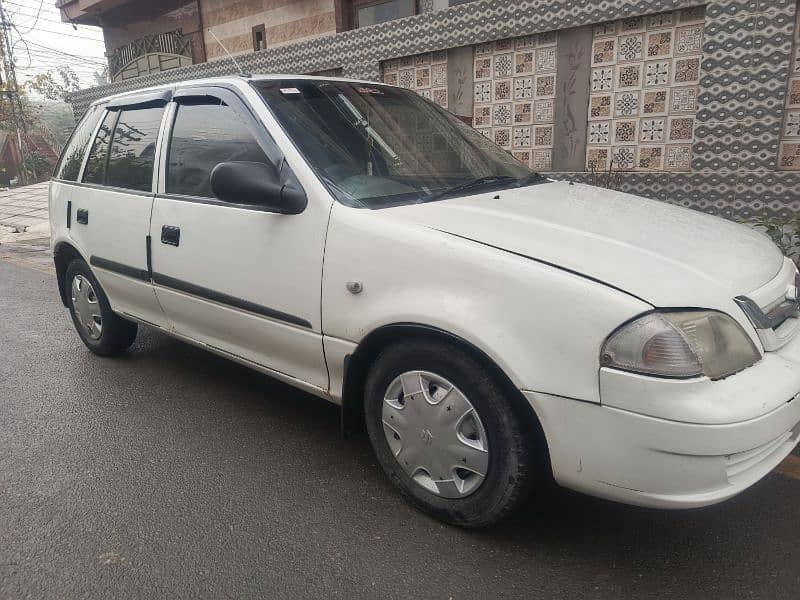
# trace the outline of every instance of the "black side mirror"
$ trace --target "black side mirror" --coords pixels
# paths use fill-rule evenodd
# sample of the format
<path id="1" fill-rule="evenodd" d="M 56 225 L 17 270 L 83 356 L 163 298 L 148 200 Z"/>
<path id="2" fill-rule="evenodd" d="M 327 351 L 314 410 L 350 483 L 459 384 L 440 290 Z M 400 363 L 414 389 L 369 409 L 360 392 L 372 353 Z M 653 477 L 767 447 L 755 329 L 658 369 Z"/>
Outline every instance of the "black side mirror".
<path id="1" fill-rule="evenodd" d="M 289 184 L 282 184 L 274 167 L 265 163 L 237 161 L 218 163 L 211 172 L 210 179 L 212 190 L 217 198 L 226 202 L 261 206 L 273 212 L 284 214 L 300 214 L 307 206 L 307 197 L 303 191 Z"/>

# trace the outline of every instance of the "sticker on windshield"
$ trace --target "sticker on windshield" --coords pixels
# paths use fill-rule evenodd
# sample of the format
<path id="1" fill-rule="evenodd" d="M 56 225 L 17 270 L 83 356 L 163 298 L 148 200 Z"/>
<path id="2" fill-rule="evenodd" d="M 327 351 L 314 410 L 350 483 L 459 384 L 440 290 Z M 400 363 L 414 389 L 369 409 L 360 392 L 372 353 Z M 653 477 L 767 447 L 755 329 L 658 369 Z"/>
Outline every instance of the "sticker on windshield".
<path id="1" fill-rule="evenodd" d="M 361 94 L 368 94 L 383 95 L 382 91 L 376 88 L 366 87 L 359 87 L 357 91 Z"/>
<path id="2" fill-rule="evenodd" d="M 302 93 L 298 89 L 294 87 L 289 87 L 291 88 L 282 88 L 280 89 L 281 93 L 286 94 L 298 94 Z"/>

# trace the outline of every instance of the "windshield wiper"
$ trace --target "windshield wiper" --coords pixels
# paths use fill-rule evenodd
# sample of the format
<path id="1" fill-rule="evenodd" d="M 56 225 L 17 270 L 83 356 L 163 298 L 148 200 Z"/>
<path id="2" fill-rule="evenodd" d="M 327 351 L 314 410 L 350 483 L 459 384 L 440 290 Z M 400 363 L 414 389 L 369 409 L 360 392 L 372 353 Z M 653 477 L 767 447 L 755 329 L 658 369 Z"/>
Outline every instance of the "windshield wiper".
<path id="1" fill-rule="evenodd" d="M 547 177 L 537 172 L 532 172 L 532 173 L 524 177 L 517 180 L 517 187 L 522 187 L 534 184 L 535 183 L 541 183 L 549 181 Z"/>
<path id="2" fill-rule="evenodd" d="M 513 177 L 504 175 L 500 176 L 494 175 L 489 175 L 459 184 L 446 189 L 436 194 L 431 195 L 426 201 L 434 201 L 460 193 L 470 191 L 480 187 L 498 184 L 515 183 L 519 181 L 518 179 Z"/>
<path id="3" fill-rule="evenodd" d="M 441 192 L 430 196 L 426 201 L 434 201 L 460 193 L 470 191 L 485 186 L 500 184 L 513 183 L 515 187 L 523 187 L 537 183 L 548 182 L 547 178 L 539 173 L 533 172 L 526 176 L 519 179 L 511 176 L 501 175 L 491 175 L 482 177 L 448 188 Z"/>

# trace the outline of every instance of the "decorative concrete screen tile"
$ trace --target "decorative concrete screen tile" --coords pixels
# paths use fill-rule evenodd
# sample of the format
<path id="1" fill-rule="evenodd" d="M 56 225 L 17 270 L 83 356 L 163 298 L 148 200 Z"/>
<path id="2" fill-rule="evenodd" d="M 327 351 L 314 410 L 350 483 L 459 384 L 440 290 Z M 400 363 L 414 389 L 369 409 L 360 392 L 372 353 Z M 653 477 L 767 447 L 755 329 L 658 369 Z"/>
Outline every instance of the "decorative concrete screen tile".
<path id="1" fill-rule="evenodd" d="M 395 85 L 416 91 L 420 95 L 446 108 L 448 103 L 447 72 L 447 51 L 436 51 L 382 62 L 383 78 L 384 83 Z"/>
<path id="2" fill-rule="evenodd" d="M 778 168 L 782 170 L 791 170 L 800 171 L 800 0 L 798 0 L 793 47 L 790 65 L 783 130 L 780 142 Z"/>
<path id="3" fill-rule="evenodd" d="M 691 150 L 700 76 L 704 26 L 704 11 L 694 8 L 659 14 L 627 18 L 595 26 L 591 56 L 590 95 L 586 166 L 588 171 L 623 170 L 660 171 L 689 171 L 691 167 Z"/>
<path id="4" fill-rule="evenodd" d="M 514 157 L 537 171 L 551 171 L 552 165 L 554 107 L 556 91 L 557 35 L 554 31 L 540 34 L 481 44 L 474 47 L 474 107 L 473 126 L 490 139 L 512 153 Z"/>

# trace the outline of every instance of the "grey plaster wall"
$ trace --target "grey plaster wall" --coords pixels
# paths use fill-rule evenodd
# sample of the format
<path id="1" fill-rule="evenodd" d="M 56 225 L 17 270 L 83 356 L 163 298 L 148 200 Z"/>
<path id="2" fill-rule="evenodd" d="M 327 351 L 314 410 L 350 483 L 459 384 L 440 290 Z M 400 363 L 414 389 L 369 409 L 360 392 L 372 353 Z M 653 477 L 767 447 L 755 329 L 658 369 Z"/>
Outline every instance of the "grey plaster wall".
<path id="1" fill-rule="evenodd" d="M 471 119 L 473 114 L 473 84 L 474 80 L 473 59 L 473 51 L 471 46 L 449 49 L 448 54 L 448 110 L 459 117 Z"/>
<path id="2" fill-rule="evenodd" d="M 592 27 L 582 27 L 565 30 L 559 33 L 558 52 L 557 88 L 554 121 L 553 169 L 557 171 L 579 171 L 584 169 L 587 137 L 587 116 L 590 88 L 590 56 L 592 45 Z"/>

